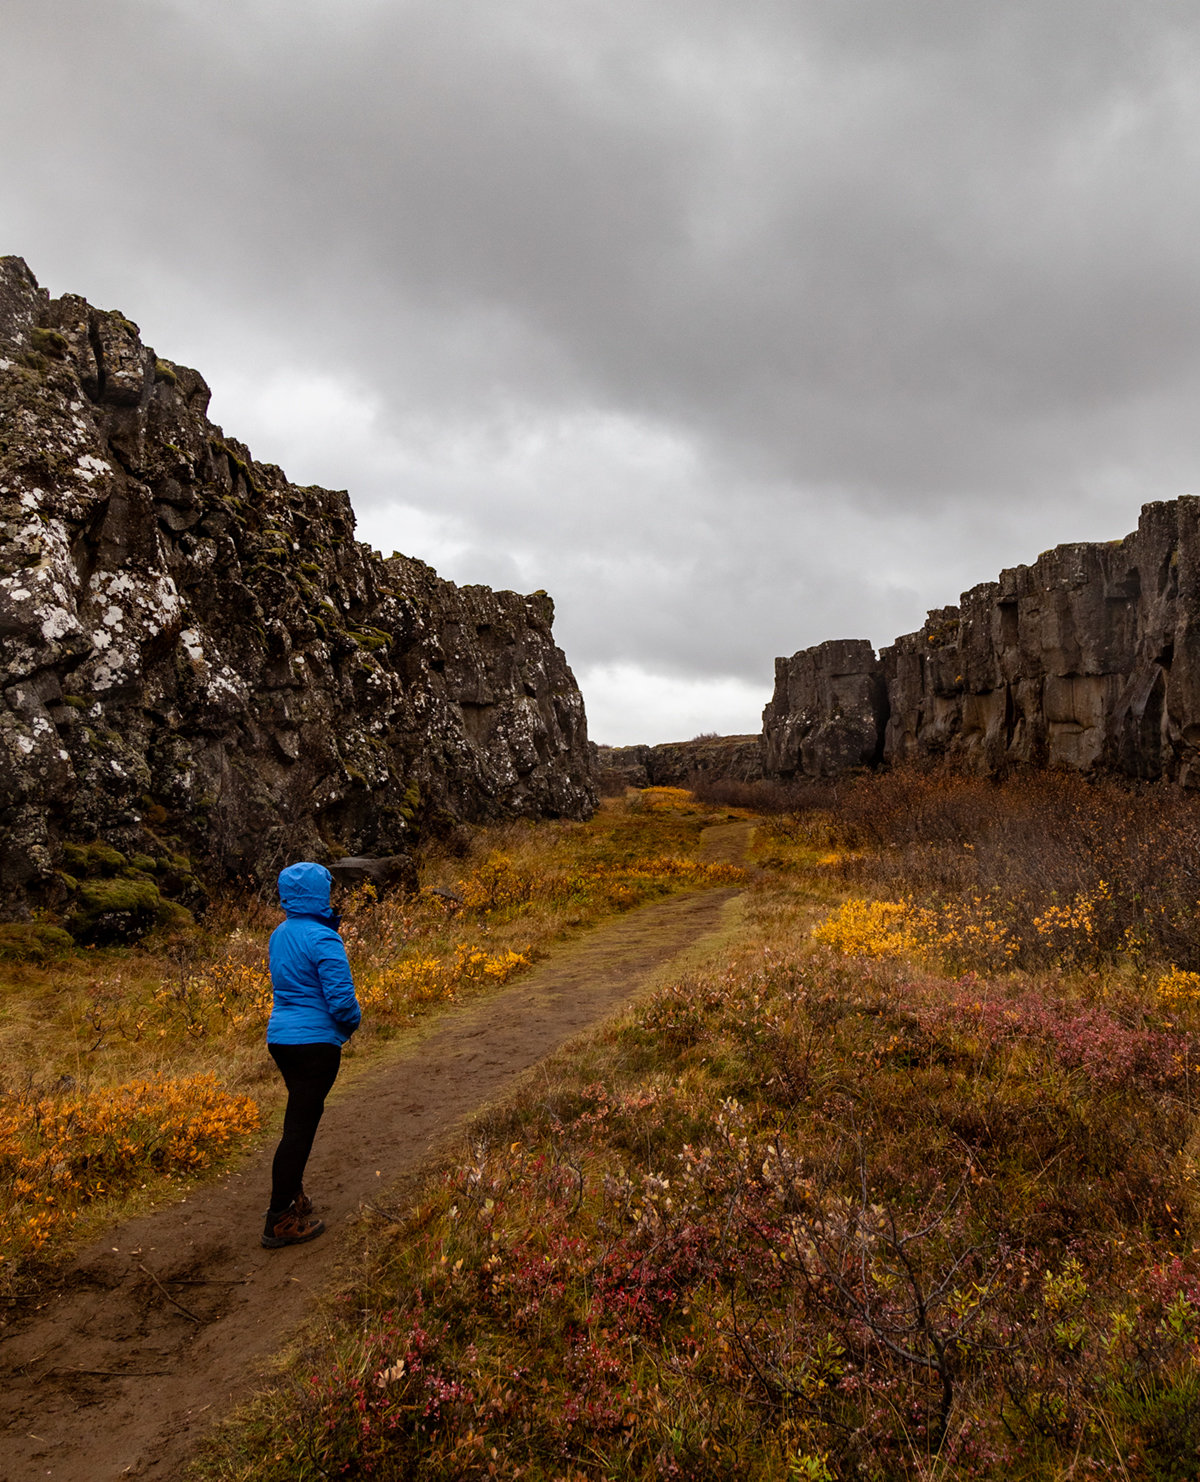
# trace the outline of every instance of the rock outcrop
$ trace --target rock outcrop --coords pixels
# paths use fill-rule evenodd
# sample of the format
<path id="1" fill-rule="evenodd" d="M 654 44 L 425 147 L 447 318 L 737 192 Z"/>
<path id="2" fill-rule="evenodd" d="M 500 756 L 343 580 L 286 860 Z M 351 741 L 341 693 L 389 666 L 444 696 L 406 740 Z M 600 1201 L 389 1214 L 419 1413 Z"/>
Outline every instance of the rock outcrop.
<path id="1" fill-rule="evenodd" d="M 668 786 L 687 786 L 691 780 L 701 776 L 739 781 L 755 781 L 763 777 L 763 741 L 761 736 L 706 736 L 683 742 L 618 747 L 594 746 L 594 769 L 598 784 L 604 792 L 622 791 L 625 787 Z"/>
<path id="2" fill-rule="evenodd" d="M 875 763 L 880 757 L 884 724 L 887 718 L 887 698 L 880 666 L 867 640 L 833 640 L 796 654 L 790 659 L 777 659 L 774 696 L 764 711 L 765 772 L 775 777 L 826 776 Z"/>
<path id="3" fill-rule="evenodd" d="M 336 885 L 352 890 L 370 886 L 376 900 L 381 900 L 393 891 L 414 892 L 420 887 L 415 860 L 411 855 L 403 854 L 381 858 L 350 857 L 328 862 L 327 866 Z"/>
<path id="4" fill-rule="evenodd" d="M 451 585 L 418 559 L 379 556 L 357 540 L 346 494 L 293 484 L 207 420 L 208 389 L 199 373 L 155 357 L 129 320 L 72 296 L 51 300 L 17 257 L 0 263 L 0 888 L 10 917 L 34 900 L 72 911 L 87 878 L 150 898 L 166 878 L 266 876 L 291 858 L 396 855 L 411 842 L 414 822 L 528 815 L 588 816 L 595 804 L 583 701 L 553 635 L 551 598 Z M 83 850 L 73 872 L 65 848 Z"/>
<path id="5" fill-rule="evenodd" d="M 775 695 L 763 714 L 768 771 L 779 777 L 829 774 L 874 762 L 947 756 L 989 773 L 1016 764 L 1114 773 L 1200 786 L 1200 498 L 1190 496 L 1143 507 L 1137 532 L 1118 542 L 1063 545 L 962 595 L 959 606 L 932 611 L 920 632 L 899 638 L 876 657 L 865 640 L 828 643 L 777 661 Z"/>

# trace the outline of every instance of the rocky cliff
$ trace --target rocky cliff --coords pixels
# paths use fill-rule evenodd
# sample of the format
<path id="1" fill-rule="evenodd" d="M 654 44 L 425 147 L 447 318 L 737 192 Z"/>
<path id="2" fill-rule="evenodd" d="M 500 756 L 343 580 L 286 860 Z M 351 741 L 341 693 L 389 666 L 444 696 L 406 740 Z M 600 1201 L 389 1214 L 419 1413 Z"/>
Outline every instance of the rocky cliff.
<path id="1" fill-rule="evenodd" d="M 727 736 L 705 735 L 683 742 L 618 747 L 594 746 L 594 770 L 599 787 L 606 792 L 621 792 L 625 787 L 668 786 L 686 786 L 694 778 L 701 776 L 739 781 L 756 781 L 763 777 L 763 742 L 761 736 Z"/>
<path id="2" fill-rule="evenodd" d="M 882 670 L 871 645 L 865 640 L 833 640 L 796 654 L 790 659 L 777 658 L 774 695 L 764 711 L 765 771 L 771 776 L 791 778 L 797 775 L 826 776 L 875 763 L 880 758 L 887 715 L 887 695 Z"/>
<path id="3" fill-rule="evenodd" d="M 1120 542 L 1064 545 L 965 593 L 957 606 L 932 611 L 920 632 L 901 637 L 877 656 L 863 639 L 829 643 L 777 661 L 775 694 L 763 714 L 767 769 L 774 776 L 825 775 L 879 761 L 950 756 L 983 771 L 997 771 L 1013 763 L 1118 773 L 1200 786 L 1200 497 L 1144 506 L 1137 531 Z"/>
<path id="4" fill-rule="evenodd" d="M 38 900 L 72 910 L 90 875 L 126 880 L 135 893 L 201 876 L 267 875 L 290 857 L 395 853 L 411 836 L 414 821 L 533 815 L 587 816 L 595 804 L 582 698 L 553 636 L 551 598 L 452 585 L 416 559 L 380 556 L 354 539 L 354 519 L 345 493 L 294 485 L 206 419 L 209 391 L 199 373 L 156 357 L 131 321 L 72 296 L 51 300 L 18 258 L 0 260 L 0 890 L 9 916 Z"/>

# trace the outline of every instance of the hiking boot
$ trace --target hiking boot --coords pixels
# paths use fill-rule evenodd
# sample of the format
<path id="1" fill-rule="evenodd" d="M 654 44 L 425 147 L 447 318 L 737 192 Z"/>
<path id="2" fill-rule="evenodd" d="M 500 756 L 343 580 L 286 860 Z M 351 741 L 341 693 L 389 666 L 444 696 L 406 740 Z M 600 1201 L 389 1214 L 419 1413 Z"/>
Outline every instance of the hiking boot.
<path id="1" fill-rule="evenodd" d="M 267 1212 L 261 1243 L 264 1248 L 276 1248 L 306 1242 L 319 1236 L 325 1229 L 323 1222 L 311 1214 L 302 1214 L 298 1208 L 299 1200 L 295 1200 L 286 1210 L 280 1213 Z"/>
<path id="2" fill-rule="evenodd" d="M 311 1199 L 301 1187 L 293 1202 L 293 1207 L 297 1215 L 303 1218 L 307 1218 L 313 1215 L 314 1207 Z"/>

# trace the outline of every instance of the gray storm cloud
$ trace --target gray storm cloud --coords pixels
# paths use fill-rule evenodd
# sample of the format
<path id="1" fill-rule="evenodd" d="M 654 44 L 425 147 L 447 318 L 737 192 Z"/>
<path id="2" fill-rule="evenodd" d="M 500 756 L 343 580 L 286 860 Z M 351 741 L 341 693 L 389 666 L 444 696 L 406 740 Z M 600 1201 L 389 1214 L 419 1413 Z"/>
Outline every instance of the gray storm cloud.
<path id="1" fill-rule="evenodd" d="M 754 728 L 775 653 L 848 633 L 884 642 L 969 585 L 1060 540 L 1121 536 L 1141 505 L 1200 485 L 1200 265 L 1200 21 L 1175 4 L 854 0 L 825 3 L 511 0 L 340 1 L 8 0 L 0 65 L 2 248 L 24 254 L 45 284 L 130 312 L 160 351 L 204 370 L 225 424 L 295 476 L 347 486 L 372 543 L 410 547 L 454 578 L 547 587 L 559 601 L 559 634 L 583 680 L 598 676 L 592 730 L 606 740 L 673 736 L 661 700 L 667 680 L 689 716 L 712 697 L 711 729 Z"/>

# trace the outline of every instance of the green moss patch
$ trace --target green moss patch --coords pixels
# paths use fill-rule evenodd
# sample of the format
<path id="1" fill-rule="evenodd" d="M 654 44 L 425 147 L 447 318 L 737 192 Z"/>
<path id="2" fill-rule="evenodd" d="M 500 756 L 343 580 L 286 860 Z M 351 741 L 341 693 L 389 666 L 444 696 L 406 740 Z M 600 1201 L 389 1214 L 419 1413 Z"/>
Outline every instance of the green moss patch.
<path id="1" fill-rule="evenodd" d="M 80 886 L 68 924 L 76 940 L 86 945 L 110 945 L 135 941 L 157 928 L 166 927 L 178 929 L 194 924 L 191 913 L 176 903 L 164 900 L 155 884 L 145 879 L 119 878 L 86 881 Z"/>
<path id="2" fill-rule="evenodd" d="M 388 646 L 392 640 L 390 635 L 377 629 L 366 628 L 364 629 L 350 630 L 348 635 L 361 647 L 373 652 Z"/>
<path id="3" fill-rule="evenodd" d="M 46 923 L 0 923 L 0 961 L 42 964 L 60 957 L 74 948 L 75 943 L 70 934 L 61 928 Z"/>
<path id="4" fill-rule="evenodd" d="M 421 792 L 419 784 L 414 780 L 406 789 L 399 810 L 400 815 L 408 825 L 414 825 L 421 800 Z"/>
<path id="5" fill-rule="evenodd" d="M 204 900 L 204 891 L 193 874 L 191 859 L 180 853 L 170 853 L 159 859 L 143 851 L 127 856 L 103 841 L 68 843 L 63 846 L 64 860 L 70 872 L 60 871 L 60 878 L 73 894 L 65 923 L 74 941 L 91 946 L 113 945 L 136 941 L 157 929 L 182 930 L 195 925 L 193 916 L 185 906 L 163 894 L 164 890 L 195 902 Z"/>
<path id="6" fill-rule="evenodd" d="M 60 359 L 65 356 L 69 348 L 69 340 L 61 332 L 46 328 L 36 328 L 32 330 L 30 338 L 33 349 L 40 354 Z"/>
<path id="7" fill-rule="evenodd" d="M 73 873 L 81 875 L 95 875 L 106 876 L 114 874 L 128 865 L 127 857 L 101 840 L 85 844 L 68 843 L 63 846 L 64 859 Z"/>

